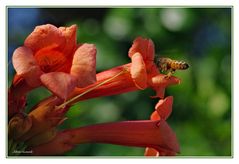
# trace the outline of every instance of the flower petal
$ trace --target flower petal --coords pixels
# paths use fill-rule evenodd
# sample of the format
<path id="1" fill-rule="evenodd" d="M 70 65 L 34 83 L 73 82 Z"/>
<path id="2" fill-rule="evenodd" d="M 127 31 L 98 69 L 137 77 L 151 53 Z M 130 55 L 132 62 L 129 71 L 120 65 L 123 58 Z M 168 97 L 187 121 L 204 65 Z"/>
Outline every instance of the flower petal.
<path id="1" fill-rule="evenodd" d="M 150 119 L 151 120 L 160 120 L 161 118 L 158 113 L 159 112 L 155 111 L 151 114 Z"/>
<path id="2" fill-rule="evenodd" d="M 152 98 L 164 98 L 164 96 L 165 88 L 170 85 L 180 84 L 178 83 L 180 83 L 180 79 L 176 77 L 172 76 L 169 78 L 165 77 L 167 76 L 163 74 L 159 74 L 151 78 L 149 79 L 151 80 L 148 80 L 149 85 L 155 90 L 156 90 L 156 96 L 152 96 Z"/>
<path id="3" fill-rule="evenodd" d="M 76 48 L 77 40 L 76 31 L 77 33 L 77 26 L 75 25 L 73 25 L 69 27 L 60 27 L 59 29 L 62 33 L 65 38 L 66 41 L 64 46 L 62 50 L 65 53 L 63 54 L 70 55 L 71 55 L 75 49 Z"/>
<path id="4" fill-rule="evenodd" d="M 34 53 L 40 49 L 48 46 L 55 45 L 60 46 L 65 44 L 65 38 L 59 29 L 53 25 L 49 24 L 45 24 L 47 25 L 41 25 L 36 27 L 32 33 L 27 37 L 24 43 L 25 46 L 28 47 L 33 50 Z"/>
<path id="5" fill-rule="evenodd" d="M 71 67 L 72 62 L 72 58 L 65 56 L 65 54 L 63 52 L 59 51 L 58 47 L 55 46 L 57 45 L 53 45 L 51 46 L 45 47 L 41 49 L 35 53 L 34 57 L 36 60 L 42 71 L 46 73 L 51 72 L 69 72 Z"/>
<path id="6" fill-rule="evenodd" d="M 33 87 L 39 86 L 41 83 L 39 79 L 39 78 L 43 73 L 37 63 L 34 57 L 32 52 L 29 48 L 25 47 L 19 47 L 14 51 L 12 59 L 13 63 L 13 65 L 18 75 L 19 75 L 25 79 L 28 85 L 32 86 Z"/>
<path id="7" fill-rule="evenodd" d="M 145 89 L 147 86 L 147 75 L 145 65 L 142 57 L 140 53 L 136 53 L 131 57 L 132 63 L 130 71 L 131 75 L 131 76 L 134 81 L 136 86 L 140 89 Z"/>
<path id="8" fill-rule="evenodd" d="M 159 156 L 159 152 L 155 149 L 154 148 L 146 147 L 144 155 L 147 156 Z"/>
<path id="9" fill-rule="evenodd" d="M 134 41 L 132 46 L 129 51 L 129 54 L 128 54 L 130 58 L 136 53 L 138 52 L 143 55 L 142 56 L 145 61 L 153 61 L 154 59 L 154 42 L 153 44 L 152 40 L 148 39 L 144 39 L 141 37 L 137 37 Z"/>
<path id="10" fill-rule="evenodd" d="M 160 101 L 156 104 L 155 109 L 160 117 L 161 118 L 165 120 L 168 118 L 172 111 L 173 97 L 174 96 L 170 96 L 166 97 L 166 98 L 162 100 L 158 100 Z"/>
<path id="11" fill-rule="evenodd" d="M 158 74 L 158 75 L 153 77 L 151 80 L 151 85 L 153 86 L 157 86 L 159 85 L 163 87 L 166 87 L 170 85 L 180 84 L 180 79 L 176 77 L 172 76 L 168 78 L 167 77 L 166 75 L 162 74 Z"/>
<path id="12" fill-rule="evenodd" d="M 52 73 L 47 73 L 42 75 L 40 78 L 43 84 L 51 91 L 56 95 L 61 98 L 64 99 L 66 99 L 69 93 L 76 87 L 76 82 L 77 84 L 76 78 L 66 73 L 62 72 L 50 72 Z"/>
<path id="13" fill-rule="evenodd" d="M 71 75 L 72 75 L 78 79 L 77 86 L 80 87 L 84 87 L 89 85 L 95 82 L 96 80 L 96 48 L 94 44 L 83 44 L 77 49 L 74 55 L 73 61 L 71 69 Z"/>

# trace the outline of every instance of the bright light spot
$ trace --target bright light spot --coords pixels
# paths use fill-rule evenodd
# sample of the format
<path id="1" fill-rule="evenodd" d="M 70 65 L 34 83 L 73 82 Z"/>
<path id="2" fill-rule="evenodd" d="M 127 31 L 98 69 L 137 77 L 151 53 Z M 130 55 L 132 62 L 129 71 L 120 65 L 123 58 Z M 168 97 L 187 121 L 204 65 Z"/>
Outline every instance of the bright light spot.
<path id="1" fill-rule="evenodd" d="M 119 40 L 125 37 L 126 37 L 130 30 L 129 22 L 126 20 L 122 18 L 118 17 L 117 17 L 111 16 L 113 17 L 108 17 L 104 23 L 104 29 L 106 32 L 107 33 L 113 38 Z"/>
<path id="2" fill-rule="evenodd" d="M 113 103 L 109 101 L 104 101 L 106 102 L 98 104 L 92 108 L 90 114 L 91 112 L 92 117 L 96 119 L 95 120 L 102 122 L 111 122 L 116 120 L 119 119 L 120 115 L 120 109 Z"/>
<path id="3" fill-rule="evenodd" d="M 187 16 L 185 10 L 186 9 L 175 8 L 171 8 L 173 9 L 163 9 L 160 14 L 161 19 L 163 26 L 165 26 L 168 30 L 173 31 L 177 31 L 181 30 L 186 22 Z"/>
<path id="4" fill-rule="evenodd" d="M 209 108 L 209 112 L 214 116 L 215 116 L 219 117 L 223 115 L 229 107 L 229 102 L 228 97 L 224 94 L 226 93 L 220 92 L 216 92 L 209 100 L 209 104 L 208 102 Z"/>

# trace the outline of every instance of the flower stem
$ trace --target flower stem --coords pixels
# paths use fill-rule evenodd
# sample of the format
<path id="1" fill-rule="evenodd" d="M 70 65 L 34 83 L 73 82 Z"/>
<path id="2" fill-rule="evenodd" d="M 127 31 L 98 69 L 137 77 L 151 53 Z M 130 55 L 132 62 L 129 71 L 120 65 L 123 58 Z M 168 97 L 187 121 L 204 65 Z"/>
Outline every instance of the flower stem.
<path id="1" fill-rule="evenodd" d="M 109 82 L 115 78 L 123 74 L 126 70 L 122 70 L 122 71 L 110 78 L 98 84 L 82 93 L 70 99 L 62 104 L 58 106 L 55 107 L 58 109 L 63 108 L 68 104 L 72 103 L 73 102 L 82 96 L 101 86 L 108 82 Z"/>

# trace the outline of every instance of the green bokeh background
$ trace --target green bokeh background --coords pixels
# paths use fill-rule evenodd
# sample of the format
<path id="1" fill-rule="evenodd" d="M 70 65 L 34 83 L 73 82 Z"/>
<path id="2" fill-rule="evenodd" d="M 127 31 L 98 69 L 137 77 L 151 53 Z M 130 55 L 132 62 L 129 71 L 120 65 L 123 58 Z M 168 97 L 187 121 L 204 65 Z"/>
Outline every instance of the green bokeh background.
<path id="1" fill-rule="evenodd" d="M 11 56 L 14 49 L 23 44 L 24 40 L 32 31 L 36 25 L 49 23 L 59 26 L 65 26 L 76 24 L 79 26 L 77 36 L 79 42 L 95 43 L 97 50 L 97 73 L 107 69 L 130 62 L 127 53 L 134 39 L 138 36 L 142 36 L 153 40 L 157 54 L 179 60 L 183 60 L 189 63 L 190 67 L 187 71 L 178 71 L 174 74 L 182 80 L 180 85 L 171 86 L 166 89 L 166 96 L 170 95 L 174 96 L 173 110 L 172 114 L 167 121 L 177 135 L 181 149 L 179 156 L 230 156 L 233 154 L 231 133 L 232 123 L 231 86 L 232 82 L 231 77 L 231 63 L 232 59 L 231 50 L 231 18 L 232 8 L 228 7 L 220 8 L 170 8 L 166 7 L 162 8 L 133 8 L 128 8 L 8 8 L 8 37 L 9 83 L 10 85 L 14 72 L 11 62 Z M 155 93 L 150 88 L 142 91 L 138 91 L 107 97 L 102 97 L 81 102 L 71 108 L 67 115 L 68 119 L 58 129 L 65 129 L 79 127 L 99 123 L 129 120 L 142 120 L 149 119 L 150 115 L 154 110 L 154 107 L 158 100 L 149 98 Z M 64 155 L 91 156 L 142 156 L 145 148 L 130 147 L 107 144 L 97 144 L 82 144 Z M 38 102 L 50 94 L 45 88 L 40 88 L 29 93 L 27 111 Z"/>

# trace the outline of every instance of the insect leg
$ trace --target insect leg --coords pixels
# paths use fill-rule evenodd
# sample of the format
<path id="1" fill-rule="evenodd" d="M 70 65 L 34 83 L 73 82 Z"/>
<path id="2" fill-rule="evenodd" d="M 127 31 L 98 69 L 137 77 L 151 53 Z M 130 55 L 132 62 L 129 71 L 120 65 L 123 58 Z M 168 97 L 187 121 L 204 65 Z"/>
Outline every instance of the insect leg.
<path id="1" fill-rule="evenodd" d="M 161 65 L 161 71 L 166 72 L 168 70 L 167 65 L 166 63 L 162 64 Z"/>
<path id="2" fill-rule="evenodd" d="M 170 68 L 169 71 L 165 77 L 165 78 L 169 79 L 175 72 L 175 69 Z"/>

